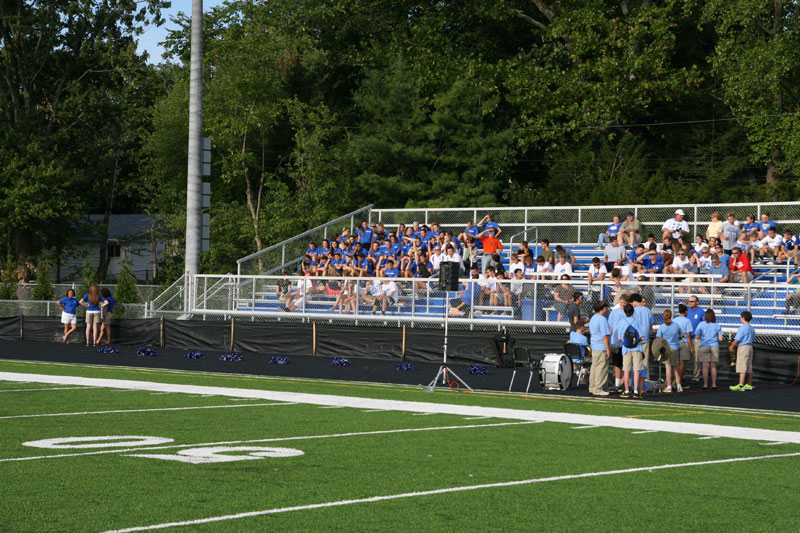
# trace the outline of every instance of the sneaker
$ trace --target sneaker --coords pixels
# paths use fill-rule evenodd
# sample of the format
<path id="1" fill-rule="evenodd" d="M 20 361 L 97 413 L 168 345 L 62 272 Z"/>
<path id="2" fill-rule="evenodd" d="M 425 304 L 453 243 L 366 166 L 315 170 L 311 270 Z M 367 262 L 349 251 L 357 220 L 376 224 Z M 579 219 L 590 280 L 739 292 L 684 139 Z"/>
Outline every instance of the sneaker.
<path id="1" fill-rule="evenodd" d="M 620 395 L 621 398 L 632 398 L 633 396 L 630 391 L 623 391 Z"/>
<path id="2" fill-rule="evenodd" d="M 601 391 L 597 393 L 593 393 L 593 396 L 609 396 L 610 394 L 609 392 L 605 391 Z"/>
<path id="3" fill-rule="evenodd" d="M 745 384 L 743 387 L 743 390 L 747 391 L 751 391 L 755 388 L 753 386 L 749 384 Z"/>
<path id="4" fill-rule="evenodd" d="M 744 386 L 737 384 L 738 385 L 733 385 L 728 388 L 732 391 L 742 391 L 746 390 Z"/>
<path id="5" fill-rule="evenodd" d="M 676 391 L 679 393 L 682 393 L 684 391 L 684 387 L 683 389 L 682 385 L 678 384 L 676 387 Z"/>
<path id="6" fill-rule="evenodd" d="M 639 392 L 635 392 L 634 391 L 633 398 L 640 399 L 644 398 L 644 397 L 643 393 Z"/>
<path id="7" fill-rule="evenodd" d="M 598 250 L 602 250 L 602 247 L 598 246 L 594 246 L 596 247 L 593 249 Z"/>
<path id="8" fill-rule="evenodd" d="M 664 394 L 665 393 L 672 393 L 673 391 L 672 386 L 668 386 L 663 389 Z"/>
<path id="9" fill-rule="evenodd" d="M 620 393 L 624 392 L 624 388 L 621 386 L 615 386 L 615 390 L 616 392 L 622 394 Z"/>

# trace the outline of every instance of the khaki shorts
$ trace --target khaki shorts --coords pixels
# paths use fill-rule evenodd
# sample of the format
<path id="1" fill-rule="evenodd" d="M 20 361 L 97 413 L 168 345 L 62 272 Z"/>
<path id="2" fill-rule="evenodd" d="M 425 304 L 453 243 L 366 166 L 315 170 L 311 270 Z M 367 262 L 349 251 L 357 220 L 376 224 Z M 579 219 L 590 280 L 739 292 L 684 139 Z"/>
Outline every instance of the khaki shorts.
<path id="1" fill-rule="evenodd" d="M 679 357 L 679 361 L 687 361 L 691 360 L 691 355 L 688 342 L 681 342 L 679 345 L 679 351 L 678 349 Z"/>
<path id="2" fill-rule="evenodd" d="M 87 325 L 88 324 L 99 324 L 101 323 L 101 319 L 100 312 L 93 312 L 87 311 L 85 317 Z"/>
<path id="3" fill-rule="evenodd" d="M 679 361 L 679 352 L 680 351 L 669 348 L 667 350 L 668 361 L 667 362 L 672 366 L 677 366 Z"/>
<path id="4" fill-rule="evenodd" d="M 737 348 L 736 371 L 738 373 L 752 373 L 753 345 L 739 345 Z"/>
<path id="5" fill-rule="evenodd" d="M 103 314 L 102 319 L 102 324 L 105 325 L 111 325 L 111 322 L 113 317 L 113 313 L 109 312 L 107 312 Z"/>
<path id="6" fill-rule="evenodd" d="M 634 351 L 623 354 L 623 371 L 629 372 L 632 370 L 638 372 L 644 369 L 644 354 L 640 351 Z"/>
<path id="7" fill-rule="evenodd" d="M 698 358 L 699 362 L 710 362 L 717 363 L 719 360 L 719 347 L 712 347 L 705 346 L 699 347 Z"/>

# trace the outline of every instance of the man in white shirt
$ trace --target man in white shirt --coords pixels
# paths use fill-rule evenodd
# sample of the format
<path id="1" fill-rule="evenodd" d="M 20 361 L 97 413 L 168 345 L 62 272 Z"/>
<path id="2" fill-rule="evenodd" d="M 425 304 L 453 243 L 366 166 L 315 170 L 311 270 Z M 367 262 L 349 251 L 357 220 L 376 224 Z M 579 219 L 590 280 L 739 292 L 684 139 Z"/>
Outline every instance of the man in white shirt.
<path id="1" fill-rule="evenodd" d="M 432 269 L 430 273 L 433 276 L 439 273 L 440 268 L 440 264 L 443 258 L 440 245 L 436 244 L 434 247 L 433 251 L 429 256 L 429 260 L 432 265 Z"/>
<path id="2" fill-rule="evenodd" d="M 558 259 L 556 263 L 553 267 L 553 272 L 555 276 L 560 277 L 565 274 L 572 276 L 572 266 L 566 259 L 566 255 L 561 253 L 558 255 Z"/>
<path id="3" fill-rule="evenodd" d="M 670 237 L 677 240 L 680 236 L 689 234 L 689 228 L 688 224 L 684 219 L 685 214 L 681 208 L 675 211 L 674 218 L 667 220 L 662 227 L 662 237 Z"/>
<path id="4" fill-rule="evenodd" d="M 551 279 L 553 276 L 553 265 L 545 260 L 543 256 L 539 256 L 537 259 L 537 262 L 535 266 L 535 271 L 537 275 L 538 279 Z M 535 279 L 533 278 L 528 278 L 527 273 L 527 266 L 525 271 L 527 279 Z M 571 269 L 571 265 L 567 264 L 568 265 Z"/>
<path id="5" fill-rule="evenodd" d="M 523 270 L 524 266 L 522 262 L 519 258 L 519 253 L 515 252 L 511 254 L 508 271 L 511 279 L 514 279 L 517 270 Z"/>
<path id="6" fill-rule="evenodd" d="M 312 287 L 312 282 L 309 276 L 305 276 L 296 282 L 297 290 L 291 291 L 287 296 L 286 306 L 282 309 L 290 313 L 300 307 L 304 312 L 305 306 L 308 303 Z"/>
<path id="7" fill-rule="evenodd" d="M 373 316 L 376 313 L 379 302 L 381 307 L 381 313 L 385 316 L 388 305 L 391 305 L 397 302 L 397 285 L 391 278 L 383 279 L 380 288 L 380 293 L 377 295 L 373 304 L 372 312 Z"/>
<path id="8" fill-rule="evenodd" d="M 757 262 L 765 262 L 768 264 L 775 264 L 775 258 L 780 250 L 783 243 L 782 236 L 778 235 L 775 228 L 771 227 L 768 232 L 766 237 L 760 242 L 760 247 L 758 251 L 759 258 L 758 256 Z"/>
<path id="9" fill-rule="evenodd" d="M 456 250 L 454 245 L 450 243 L 445 245 L 445 253 L 440 256 L 440 262 L 453 262 L 459 264 L 459 272 L 463 270 L 463 266 L 462 259 L 460 255 Z M 440 264 L 433 263 L 435 269 L 440 269 Z"/>
<path id="10" fill-rule="evenodd" d="M 591 294 L 594 301 L 601 299 L 601 291 L 603 287 L 600 282 L 604 280 L 607 274 L 607 269 L 605 265 L 601 263 L 599 257 L 594 257 L 588 271 L 588 279 L 591 291 Z"/>

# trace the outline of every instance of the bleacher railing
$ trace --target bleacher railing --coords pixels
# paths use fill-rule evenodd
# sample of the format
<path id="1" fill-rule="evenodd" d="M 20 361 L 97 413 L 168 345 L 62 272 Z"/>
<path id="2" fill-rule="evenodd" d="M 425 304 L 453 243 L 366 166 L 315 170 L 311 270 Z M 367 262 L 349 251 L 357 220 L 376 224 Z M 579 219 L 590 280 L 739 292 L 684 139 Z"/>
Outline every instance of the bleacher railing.
<path id="1" fill-rule="evenodd" d="M 758 223 L 761 212 L 769 212 L 781 231 L 784 226 L 796 225 L 792 228 L 796 234 L 800 228 L 800 202 L 780 202 L 764 203 L 755 202 L 728 204 L 665 204 L 640 206 L 626 205 L 514 207 L 436 208 L 402 209 L 372 209 L 372 222 L 383 222 L 386 227 L 392 229 L 401 223 L 408 226 L 415 221 L 429 225 L 436 222 L 443 228 L 457 235 L 463 231 L 467 221 L 479 222 L 486 214 L 490 214 L 503 230 L 500 239 L 505 243 L 513 234 L 535 225 L 539 230 L 539 237 L 549 239 L 552 244 L 595 243 L 599 234 L 604 232 L 616 213 L 624 221 L 626 212 L 632 211 L 641 223 L 641 233 L 645 238 L 651 232 L 660 240 L 661 229 L 665 221 L 673 217 L 676 209 L 683 209 L 692 236 L 699 234 L 704 236 L 712 213 L 717 211 L 723 221 L 728 210 L 734 212 L 739 220 L 743 222 L 747 214 L 754 214 Z"/>
<path id="2" fill-rule="evenodd" d="M 800 310 L 791 309 L 789 296 L 797 294 L 797 302 L 791 307 L 800 306 L 800 292 L 784 283 L 710 283 L 691 280 L 667 281 L 671 276 L 660 276 L 658 281 L 630 281 L 620 284 L 610 281 L 590 283 L 585 278 L 568 280 L 545 279 L 528 281 L 495 280 L 488 283 L 496 287 L 497 303 L 479 296 L 483 281 L 462 279 L 461 284 L 470 284 L 473 288 L 466 314 L 462 317 L 451 317 L 449 327 L 455 329 L 478 329 L 564 333 L 568 325 L 562 316 L 573 292 L 580 291 L 587 297 L 581 312 L 587 318 L 592 315 L 591 302 L 601 298 L 612 305 L 619 290 L 643 293 L 659 324 L 663 311 L 670 308 L 676 315 L 678 304 L 685 302 L 690 294 L 697 294 L 703 309 L 713 308 L 725 333 L 732 334 L 738 328 L 740 312 L 748 309 L 754 314 L 753 323 L 759 337 L 779 346 L 800 348 L 800 314 Z M 440 291 L 437 279 L 391 278 L 357 278 L 199 275 L 193 277 L 190 302 L 185 318 L 213 319 L 245 318 L 252 321 L 304 322 L 320 320 L 333 324 L 405 325 L 409 327 L 442 327 L 445 313 L 450 309 L 449 301 L 458 297 L 458 293 Z M 382 287 L 392 282 L 397 286 L 395 296 L 383 315 L 382 300 L 375 304 L 376 289 L 371 290 L 375 282 Z M 216 286 L 222 278 L 239 287 L 239 292 L 215 298 L 205 297 L 203 288 Z M 279 288 L 287 279 L 290 284 L 294 311 L 282 310 L 286 305 Z M 174 316 L 175 312 L 154 310 L 154 316 Z M 347 291 L 346 296 L 340 296 L 339 290 Z M 308 279 L 309 289 L 303 288 Z"/>
<path id="3" fill-rule="evenodd" d="M 256 274 L 270 274 L 284 270 L 301 261 L 308 246 L 309 241 L 315 241 L 319 246 L 322 240 L 332 237 L 346 227 L 352 232 L 355 226 L 359 224 L 361 219 L 371 222 L 370 215 L 374 204 L 370 204 L 357 210 L 325 223 L 312 229 L 268 247 L 262 250 L 237 260 L 237 275 Z"/>

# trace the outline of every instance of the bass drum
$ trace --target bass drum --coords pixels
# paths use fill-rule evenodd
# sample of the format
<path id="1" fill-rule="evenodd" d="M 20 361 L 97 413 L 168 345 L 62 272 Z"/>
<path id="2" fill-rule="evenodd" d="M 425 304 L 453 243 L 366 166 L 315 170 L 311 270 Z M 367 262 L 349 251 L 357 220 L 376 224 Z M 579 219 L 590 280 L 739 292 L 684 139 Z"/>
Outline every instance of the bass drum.
<path id="1" fill-rule="evenodd" d="M 572 364 L 568 357 L 564 354 L 549 353 L 544 355 L 541 366 L 540 373 L 540 381 L 543 389 L 550 390 L 566 390 L 570 387 L 572 379 Z"/>

